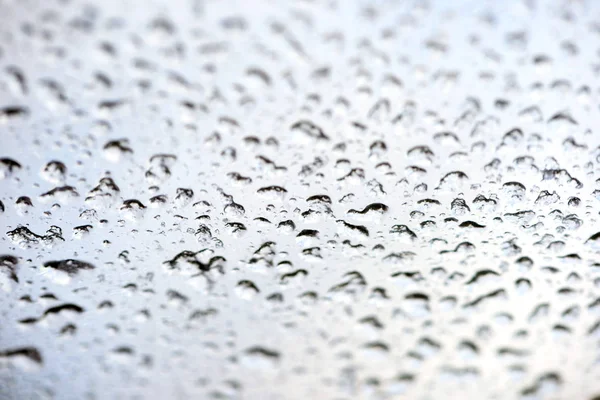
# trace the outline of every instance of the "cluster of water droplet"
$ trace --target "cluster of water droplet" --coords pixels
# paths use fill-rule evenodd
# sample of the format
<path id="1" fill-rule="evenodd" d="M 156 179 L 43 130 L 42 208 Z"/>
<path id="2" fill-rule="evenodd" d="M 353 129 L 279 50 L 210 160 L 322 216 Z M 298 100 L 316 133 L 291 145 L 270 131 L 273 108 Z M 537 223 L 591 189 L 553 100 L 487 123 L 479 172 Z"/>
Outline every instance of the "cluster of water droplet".
<path id="1" fill-rule="evenodd" d="M 188 0 L 146 2 L 111 0 L 89 4 L 80 0 L 39 2 L 10 0 L 0 4 L 0 222 L 0 397 L 10 399 L 182 399 L 203 398 L 226 399 L 598 399 L 600 395 L 600 139 L 599 127 L 600 3 L 590 1 L 381 1 L 301 0 L 291 2 Z"/>

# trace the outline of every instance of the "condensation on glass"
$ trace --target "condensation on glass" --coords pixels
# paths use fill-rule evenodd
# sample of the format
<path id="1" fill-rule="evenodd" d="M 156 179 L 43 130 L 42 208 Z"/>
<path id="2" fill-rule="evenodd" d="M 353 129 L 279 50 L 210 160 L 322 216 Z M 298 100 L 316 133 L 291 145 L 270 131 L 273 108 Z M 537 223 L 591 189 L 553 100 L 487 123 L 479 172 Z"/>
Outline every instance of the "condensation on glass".
<path id="1" fill-rule="evenodd" d="M 0 0 L 0 399 L 135 399 L 519 399 L 600 399 L 600 1 L 498 1 L 194 0 Z"/>

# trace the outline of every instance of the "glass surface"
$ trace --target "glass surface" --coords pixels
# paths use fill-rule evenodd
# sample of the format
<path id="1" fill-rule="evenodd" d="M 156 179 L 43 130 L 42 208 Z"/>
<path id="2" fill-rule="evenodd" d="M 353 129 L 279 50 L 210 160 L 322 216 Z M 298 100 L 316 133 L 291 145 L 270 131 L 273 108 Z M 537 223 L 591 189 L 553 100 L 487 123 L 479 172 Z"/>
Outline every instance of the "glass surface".
<path id="1" fill-rule="evenodd" d="M 238 399 L 242 400 L 461 399 L 600 399 L 600 1 L 228 0 L 0 0 L 0 399 L 112 400 L 117 399 Z"/>

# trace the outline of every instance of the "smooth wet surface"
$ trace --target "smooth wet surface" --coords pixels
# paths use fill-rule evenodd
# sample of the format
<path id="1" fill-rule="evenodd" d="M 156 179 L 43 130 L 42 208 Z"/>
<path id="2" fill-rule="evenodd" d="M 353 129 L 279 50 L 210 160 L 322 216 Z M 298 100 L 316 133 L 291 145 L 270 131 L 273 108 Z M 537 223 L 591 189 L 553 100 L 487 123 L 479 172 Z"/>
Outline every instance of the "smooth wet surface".
<path id="1" fill-rule="evenodd" d="M 0 399 L 112 400 L 211 399 L 253 400 L 456 399 L 600 399 L 600 1 L 238 0 L 124 0 L 82 1 L 0 0 Z"/>

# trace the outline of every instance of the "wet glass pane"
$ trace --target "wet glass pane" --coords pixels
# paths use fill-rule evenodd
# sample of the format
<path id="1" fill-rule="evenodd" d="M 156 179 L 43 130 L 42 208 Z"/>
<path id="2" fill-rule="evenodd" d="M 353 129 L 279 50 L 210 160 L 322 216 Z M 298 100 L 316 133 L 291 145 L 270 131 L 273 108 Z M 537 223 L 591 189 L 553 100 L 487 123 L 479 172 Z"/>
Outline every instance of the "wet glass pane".
<path id="1" fill-rule="evenodd" d="M 102 0 L 0 0 L 0 399 L 134 399 L 347 400 L 360 399 L 599 399 L 600 393 L 600 2 L 593 0 L 428 0 Z"/>

